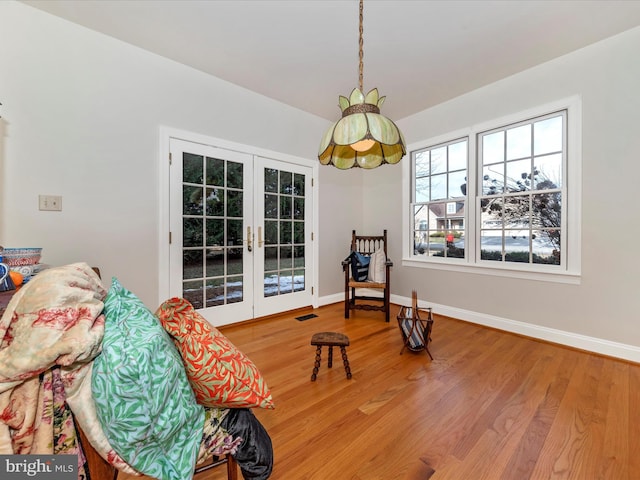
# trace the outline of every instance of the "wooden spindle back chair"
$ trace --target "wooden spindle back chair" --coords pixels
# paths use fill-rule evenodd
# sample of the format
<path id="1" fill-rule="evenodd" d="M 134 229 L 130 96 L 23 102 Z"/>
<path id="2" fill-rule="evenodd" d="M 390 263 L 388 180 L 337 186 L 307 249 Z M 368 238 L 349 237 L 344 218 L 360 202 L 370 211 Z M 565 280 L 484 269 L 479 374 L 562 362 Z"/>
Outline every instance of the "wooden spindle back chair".
<path id="1" fill-rule="evenodd" d="M 351 274 L 351 255 L 346 259 L 342 261 L 345 281 L 345 318 L 349 318 L 351 310 L 377 310 L 385 312 L 385 321 L 389 323 L 390 315 L 390 305 L 389 301 L 390 293 L 390 269 L 393 265 L 387 254 L 387 230 L 383 230 L 383 235 L 373 236 L 357 235 L 355 230 L 352 230 L 351 252 L 357 252 L 369 258 L 378 250 L 384 251 L 385 262 L 384 266 L 385 272 L 384 282 L 364 281 L 358 281 L 353 278 Z M 357 289 L 372 289 L 381 291 L 382 296 L 376 296 L 357 293 Z"/>

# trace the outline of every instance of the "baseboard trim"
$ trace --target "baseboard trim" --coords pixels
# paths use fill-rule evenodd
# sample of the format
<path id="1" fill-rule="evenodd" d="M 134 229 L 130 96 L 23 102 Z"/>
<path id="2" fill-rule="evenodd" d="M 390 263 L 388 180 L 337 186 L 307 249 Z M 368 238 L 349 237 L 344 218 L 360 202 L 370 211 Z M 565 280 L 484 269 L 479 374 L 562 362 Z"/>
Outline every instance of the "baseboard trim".
<path id="1" fill-rule="evenodd" d="M 640 347 L 584 335 L 518 321 L 444 305 L 419 300 L 419 306 L 423 308 L 432 307 L 434 313 L 464 321 L 500 330 L 562 345 L 640 364 Z M 325 305 L 344 301 L 344 294 L 334 294 L 319 298 L 319 305 Z M 396 295 L 390 295 L 391 303 L 399 305 L 410 305 L 412 300 L 408 297 L 404 297 Z"/>
<path id="2" fill-rule="evenodd" d="M 617 358 L 636 363 L 640 363 L 640 347 L 575 333 L 508 319 L 449 306 L 419 301 L 421 307 L 432 307 L 434 313 L 485 326 L 570 347 L 594 353 Z M 411 299 L 406 297 L 392 296 L 391 301 L 402 305 L 410 305 Z"/>
<path id="3" fill-rule="evenodd" d="M 318 304 L 319 306 L 323 306 L 331 304 L 340 302 L 344 302 L 344 293 L 338 293 L 330 295 L 321 297 L 318 298 Z"/>

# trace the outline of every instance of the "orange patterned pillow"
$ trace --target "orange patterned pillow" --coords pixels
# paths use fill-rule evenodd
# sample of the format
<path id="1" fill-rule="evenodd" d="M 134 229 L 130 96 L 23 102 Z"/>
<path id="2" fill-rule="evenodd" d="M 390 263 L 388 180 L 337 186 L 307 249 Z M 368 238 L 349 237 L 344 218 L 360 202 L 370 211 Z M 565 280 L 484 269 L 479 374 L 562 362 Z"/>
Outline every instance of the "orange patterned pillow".
<path id="1" fill-rule="evenodd" d="M 260 372 L 250 359 L 240 351 L 221 333 L 200 315 L 186 299 L 175 297 L 163 303 L 155 313 L 165 330 L 169 333 L 182 357 L 189 380 L 199 404 L 210 407 L 241 408 L 259 407 L 264 408 L 274 408 L 270 391 Z"/>

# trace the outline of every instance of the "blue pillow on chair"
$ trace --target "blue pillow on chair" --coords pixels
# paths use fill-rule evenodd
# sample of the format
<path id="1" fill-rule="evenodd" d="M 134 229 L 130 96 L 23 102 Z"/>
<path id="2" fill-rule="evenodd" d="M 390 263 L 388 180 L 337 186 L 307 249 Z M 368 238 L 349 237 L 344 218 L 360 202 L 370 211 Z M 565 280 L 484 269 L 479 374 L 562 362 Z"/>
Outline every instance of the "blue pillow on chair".
<path id="1" fill-rule="evenodd" d="M 362 282 L 367 280 L 370 260 L 370 257 L 363 255 L 355 251 L 351 253 L 351 258 L 352 276 L 354 281 Z"/>

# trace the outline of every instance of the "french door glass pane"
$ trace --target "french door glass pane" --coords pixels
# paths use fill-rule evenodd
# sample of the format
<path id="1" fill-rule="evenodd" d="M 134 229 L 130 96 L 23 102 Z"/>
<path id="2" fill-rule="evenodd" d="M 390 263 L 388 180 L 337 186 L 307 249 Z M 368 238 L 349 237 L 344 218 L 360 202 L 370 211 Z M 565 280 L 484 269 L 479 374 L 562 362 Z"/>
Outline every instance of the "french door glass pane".
<path id="1" fill-rule="evenodd" d="M 295 246 L 294 249 L 294 267 L 298 268 L 301 267 L 305 267 L 305 249 L 304 245 L 300 246 Z"/>
<path id="2" fill-rule="evenodd" d="M 224 249 L 215 247 L 208 250 L 206 257 L 206 276 L 210 278 L 215 277 L 222 277 L 224 274 L 224 268 L 225 264 L 224 259 Z"/>
<path id="3" fill-rule="evenodd" d="M 224 242 L 224 219 L 206 219 L 206 241 L 207 246 L 222 245 Z M 183 245 L 188 246 L 183 241 Z M 187 219 L 183 220 L 186 224 Z"/>
<path id="4" fill-rule="evenodd" d="M 278 221 L 265 221 L 265 243 L 268 245 L 274 245 L 278 243 Z"/>
<path id="5" fill-rule="evenodd" d="M 280 175 L 280 193 L 285 194 L 292 194 L 293 189 L 292 186 L 292 178 L 293 174 L 291 172 L 279 171 Z"/>
<path id="6" fill-rule="evenodd" d="M 206 290 L 207 296 L 206 307 L 218 306 L 224 304 L 224 284 L 221 278 L 215 278 L 213 279 L 206 280 Z"/>
<path id="7" fill-rule="evenodd" d="M 305 175 L 271 168 L 264 168 L 265 185 L 264 221 L 265 239 L 263 293 L 266 297 L 286 294 L 305 289 L 305 250 L 304 245 L 305 237 L 304 216 L 305 206 Z"/>
<path id="8" fill-rule="evenodd" d="M 298 270 L 294 270 L 294 282 L 293 287 L 294 291 L 300 291 L 304 290 L 305 286 L 305 271 L 304 269 L 300 269 Z"/>
<path id="9" fill-rule="evenodd" d="M 241 163 L 233 162 L 227 162 L 227 187 L 229 188 L 242 189 L 243 183 L 243 166 Z"/>
<path id="10" fill-rule="evenodd" d="M 236 162 L 184 152 L 183 157 L 183 213 L 182 217 L 183 231 L 183 297 L 190 301 L 196 309 L 239 302 L 243 301 L 243 237 L 242 233 L 243 203 L 243 164 Z"/>
<path id="11" fill-rule="evenodd" d="M 207 164 L 207 178 L 206 183 L 209 185 L 220 186 L 224 186 L 224 161 L 220 159 L 209 158 Z"/>
<path id="12" fill-rule="evenodd" d="M 305 193 L 305 176 L 301 174 L 295 174 L 294 177 L 294 189 L 293 193 L 294 195 L 304 197 Z"/>
<path id="13" fill-rule="evenodd" d="M 224 214 L 224 190 L 221 188 L 207 188 L 206 209 L 206 214 L 209 216 L 213 216 L 222 217 Z"/>
<path id="14" fill-rule="evenodd" d="M 274 219 L 278 218 L 278 196 L 271 194 L 265 194 L 265 218 Z"/>
<path id="15" fill-rule="evenodd" d="M 200 155 L 197 155 L 185 152 L 183 156 L 183 182 L 185 183 L 202 184 L 203 167 L 204 157 Z"/>
<path id="16" fill-rule="evenodd" d="M 278 193 L 278 170 L 273 169 L 269 168 L 265 168 L 264 173 L 265 171 L 264 192 L 270 192 Z"/>

